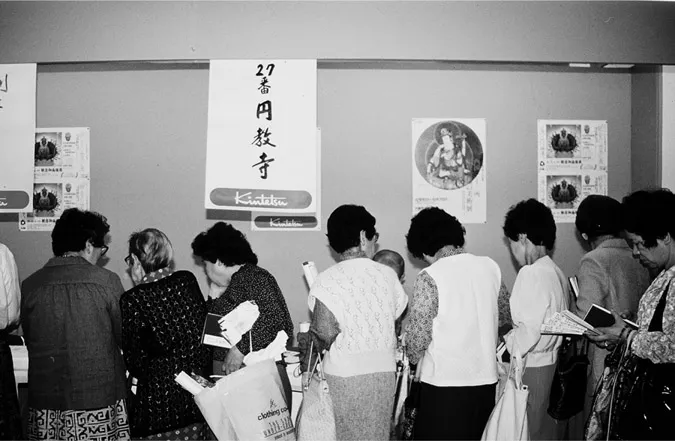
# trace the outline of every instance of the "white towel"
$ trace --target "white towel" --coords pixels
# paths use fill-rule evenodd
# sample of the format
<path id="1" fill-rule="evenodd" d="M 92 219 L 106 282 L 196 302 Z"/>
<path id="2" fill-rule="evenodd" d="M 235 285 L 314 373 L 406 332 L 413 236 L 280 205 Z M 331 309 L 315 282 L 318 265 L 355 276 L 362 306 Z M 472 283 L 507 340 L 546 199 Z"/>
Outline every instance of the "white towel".
<path id="1" fill-rule="evenodd" d="M 249 366 L 267 359 L 273 359 L 278 362 L 282 359 L 282 355 L 286 350 L 286 345 L 288 340 L 288 336 L 283 330 L 278 332 L 274 340 L 265 348 L 255 352 L 251 352 L 245 356 L 243 361 L 245 365 Z"/>
<path id="2" fill-rule="evenodd" d="M 218 321 L 222 331 L 221 333 L 229 346 L 226 348 L 230 348 L 238 343 L 241 339 L 243 334 L 249 331 L 259 316 L 259 309 L 254 301 L 246 301 L 239 305 L 232 311 Z"/>

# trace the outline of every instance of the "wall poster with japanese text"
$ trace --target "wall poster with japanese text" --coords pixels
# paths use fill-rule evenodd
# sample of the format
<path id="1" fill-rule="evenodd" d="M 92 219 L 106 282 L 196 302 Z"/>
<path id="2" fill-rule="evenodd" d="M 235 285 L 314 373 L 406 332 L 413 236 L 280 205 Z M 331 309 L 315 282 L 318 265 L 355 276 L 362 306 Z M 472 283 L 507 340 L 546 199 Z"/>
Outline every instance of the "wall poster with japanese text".
<path id="1" fill-rule="evenodd" d="M 253 214 L 251 218 L 251 231 L 321 231 L 321 129 L 317 128 L 316 133 L 317 169 L 317 188 L 316 209 L 316 213 L 302 213 L 298 214 L 274 212 L 268 213 Z"/>
<path id="2" fill-rule="evenodd" d="M 23 147 L 30 143 L 35 133 L 36 115 L 36 64 L 32 63 L 25 64 L 0 64 L 0 213 L 18 213 L 31 211 L 30 200 L 33 184 L 33 155 Z"/>
<path id="3" fill-rule="evenodd" d="M 256 211 L 291 213 L 315 213 L 317 209 L 317 160 L 316 137 L 317 78 L 316 60 L 212 60 L 210 64 L 205 192 L 205 208 L 212 209 Z"/>
<path id="4" fill-rule="evenodd" d="M 412 122 L 412 199 L 413 215 L 427 207 L 436 206 L 456 217 L 463 223 L 485 223 L 487 202 L 486 187 L 486 120 L 477 118 L 414 118 Z"/>
<path id="5" fill-rule="evenodd" d="M 607 163 L 608 157 L 607 122 L 603 120 L 538 120 L 538 200 L 548 206 L 552 211 L 556 222 L 565 223 L 575 222 L 577 208 L 583 199 L 590 194 L 607 195 Z"/>
<path id="6" fill-rule="evenodd" d="M 90 128 L 37 128 L 34 132 L 34 136 L 32 145 L 34 178 L 31 194 L 31 212 L 19 214 L 19 227 L 21 231 L 51 231 L 64 210 L 69 208 L 90 209 Z"/>

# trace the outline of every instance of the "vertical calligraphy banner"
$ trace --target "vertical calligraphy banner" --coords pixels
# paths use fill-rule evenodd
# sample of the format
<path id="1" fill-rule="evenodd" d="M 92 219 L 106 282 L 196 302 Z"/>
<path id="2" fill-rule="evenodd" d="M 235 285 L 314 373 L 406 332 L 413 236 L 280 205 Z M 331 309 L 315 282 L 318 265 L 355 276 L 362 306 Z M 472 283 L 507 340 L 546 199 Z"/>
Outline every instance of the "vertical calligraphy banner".
<path id="1" fill-rule="evenodd" d="M 0 212 L 32 212 L 31 196 L 33 192 L 33 170 L 34 152 L 32 147 L 35 134 L 36 108 L 36 64 L 0 64 Z"/>
<path id="2" fill-rule="evenodd" d="M 212 60 L 210 64 L 205 195 L 205 208 L 212 209 L 297 213 L 315 213 L 317 209 L 316 86 L 316 60 Z"/>

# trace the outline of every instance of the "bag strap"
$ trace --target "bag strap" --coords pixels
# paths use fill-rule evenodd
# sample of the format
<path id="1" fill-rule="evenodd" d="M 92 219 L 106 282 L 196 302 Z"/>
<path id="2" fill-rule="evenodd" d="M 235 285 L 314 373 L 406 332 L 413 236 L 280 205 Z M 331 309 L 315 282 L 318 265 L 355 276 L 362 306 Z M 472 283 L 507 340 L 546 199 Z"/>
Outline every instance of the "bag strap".
<path id="1" fill-rule="evenodd" d="M 673 279 L 671 279 L 666 286 L 656 307 L 651 321 L 647 332 L 662 332 L 663 330 L 662 326 L 663 316 L 666 304 L 667 296 L 671 283 Z"/>

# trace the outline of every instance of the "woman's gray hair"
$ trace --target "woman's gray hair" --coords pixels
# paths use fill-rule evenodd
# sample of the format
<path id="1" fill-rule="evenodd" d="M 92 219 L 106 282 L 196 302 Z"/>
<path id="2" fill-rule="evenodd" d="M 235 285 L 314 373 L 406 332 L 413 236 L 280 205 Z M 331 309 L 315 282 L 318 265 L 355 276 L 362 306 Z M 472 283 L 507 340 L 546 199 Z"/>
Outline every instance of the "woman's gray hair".
<path id="1" fill-rule="evenodd" d="M 173 248 L 171 243 L 167 236 L 160 230 L 153 228 L 148 228 L 138 232 L 132 233 L 129 239 L 129 253 L 137 256 L 145 272 L 150 273 L 170 266 L 173 262 Z"/>

